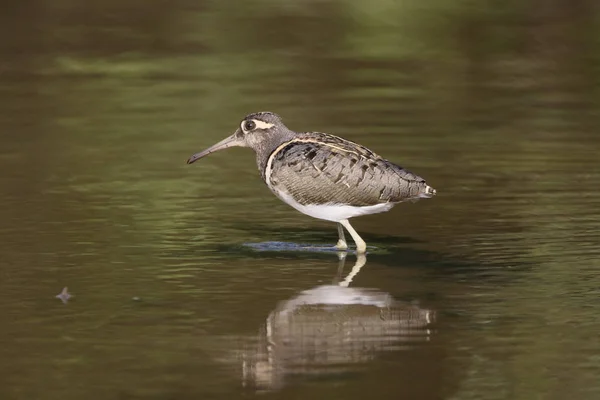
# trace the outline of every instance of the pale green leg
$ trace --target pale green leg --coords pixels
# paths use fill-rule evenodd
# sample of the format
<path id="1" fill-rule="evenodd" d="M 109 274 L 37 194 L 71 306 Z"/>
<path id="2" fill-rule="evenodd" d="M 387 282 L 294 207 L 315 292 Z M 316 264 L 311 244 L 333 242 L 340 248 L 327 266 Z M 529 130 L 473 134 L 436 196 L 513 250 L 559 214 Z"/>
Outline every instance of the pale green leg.
<path id="1" fill-rule="evenodd" d="M 344 231 L 343 227 L 341 223 L 337 223 L 339 239 L 335 247 L 339 250 L 347 250 L 348 246 L 345 238 Z"/>
<path id="2" fill-rule="evenodd" d="M 345 229 L 349 232 L 356 244 L 356 250 L 358 254 L 362 254 L 366 252 L 366 244 L 350 224 L 348 220 L 347 219 L 339 222 Z"/>

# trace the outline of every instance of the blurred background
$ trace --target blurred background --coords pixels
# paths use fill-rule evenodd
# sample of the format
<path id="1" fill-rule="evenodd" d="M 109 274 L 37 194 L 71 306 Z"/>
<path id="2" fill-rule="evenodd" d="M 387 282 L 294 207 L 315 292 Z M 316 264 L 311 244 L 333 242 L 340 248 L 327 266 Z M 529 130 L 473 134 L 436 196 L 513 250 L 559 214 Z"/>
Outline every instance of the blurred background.
<path id="1" fill-rule="evenodd" d="M 262 398 L 393 399 L 596 399 L 600 397 L 600 274 L 600 162 L 600 3 L 594 0 L 371 0 L 220 1 L 186 0 L 7 0 L 0 16 L 0 395 L 1 399 L 200 399 Z M 230 149 L 187 167 L 186 158 L 233 133 L 246 113 L 266 110 L 277 112 L 291 129 L 330 132 L 358 142 L 425 178 L 439 193 L 431 200 L 399 205 L 391 212 L 354 219 L 353 225 L 371 247 L 366 261 L 328 251 L 299 251 L 296 245 L 333 246 L 338 239 L 334 224 L 305 217 L 274 197 L 262 182 L 250 149 Z M 54 298 L 66 286 L 73 298 Z"/>

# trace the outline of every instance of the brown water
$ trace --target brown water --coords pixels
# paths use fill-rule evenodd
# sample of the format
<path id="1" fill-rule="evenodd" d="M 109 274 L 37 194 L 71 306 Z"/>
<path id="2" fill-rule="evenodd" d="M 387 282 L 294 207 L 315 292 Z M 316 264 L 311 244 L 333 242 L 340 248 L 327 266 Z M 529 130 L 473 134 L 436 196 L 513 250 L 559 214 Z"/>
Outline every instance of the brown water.
<path id="1" fill-rule="evenodd" d="M 600 399 L 600 162 L 600 31 L 597 7 L 593 1 L 480 1 L 306 1 L 300 2 L 82 1 L 10 1 L 0 20 L 0 399 L 229 399 L 233 398 L 332 399 Z M 276 111 L 292 129 L 328 131 L 359 142 L 426 178 L 440 193 L 435 199 L 397 206 L 392 212 L 352 220 L 371 249 L 365 261 L 351 254 L 340 261 L 334 251 L 301 251 L 301 245 L 332 246 L 337 239 L 335 225 L 303 216 L 275 198 L 261 181 L 250 149 L 230 149 L 187 167 L 185 158 L 232 133 L 246 113 L 262 110 Z M 73 296 L 64 303 L 55 297 L 66 285 Z"/>

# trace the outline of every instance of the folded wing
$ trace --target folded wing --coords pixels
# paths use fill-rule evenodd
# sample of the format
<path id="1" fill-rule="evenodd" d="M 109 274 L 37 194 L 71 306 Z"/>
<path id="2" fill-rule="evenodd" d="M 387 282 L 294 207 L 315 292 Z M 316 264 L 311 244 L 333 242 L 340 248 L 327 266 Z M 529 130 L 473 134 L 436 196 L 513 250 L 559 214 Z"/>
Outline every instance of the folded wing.
<path id="1" fill-rule="evenodd" d="M 284 191 L 302 204 L 344 204 L 356 206 L 369 206 L 385 203 L 394 203 L 426 197 L 430 197 L 436 192 L 426 184 L 424 179 L 380 157 L 363 146 L 332 135 L 317 133 L 306 133 L 280 146 L 271 156 L 266 170 L 267 184 L 274 190 Z"/>

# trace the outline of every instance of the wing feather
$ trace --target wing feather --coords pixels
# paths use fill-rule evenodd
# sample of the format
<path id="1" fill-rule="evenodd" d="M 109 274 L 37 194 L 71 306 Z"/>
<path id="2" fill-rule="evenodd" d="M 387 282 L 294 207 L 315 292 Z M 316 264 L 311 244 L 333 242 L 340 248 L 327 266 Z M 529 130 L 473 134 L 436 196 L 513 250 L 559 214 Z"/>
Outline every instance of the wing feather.
<path id="1" fill-rule="evenodd" d="M 271 170 L 266 174 L 269 178 L 267 183 L 272 190 L 284 191 L 302 204 L 323 204 L 328 203 L 358 206 L 368 206 L 390 202 L 395 203 L 418 198 L 426 186 L 424 179 L 382 158 L 365 147 L 335 136 L 321 133 L 306 133 L 281 146 L 271 154 L 267 167 Z"/>

